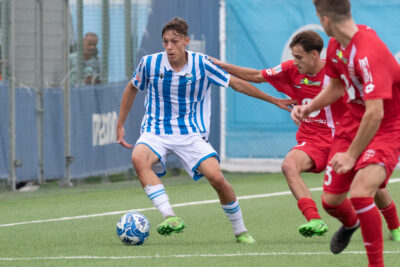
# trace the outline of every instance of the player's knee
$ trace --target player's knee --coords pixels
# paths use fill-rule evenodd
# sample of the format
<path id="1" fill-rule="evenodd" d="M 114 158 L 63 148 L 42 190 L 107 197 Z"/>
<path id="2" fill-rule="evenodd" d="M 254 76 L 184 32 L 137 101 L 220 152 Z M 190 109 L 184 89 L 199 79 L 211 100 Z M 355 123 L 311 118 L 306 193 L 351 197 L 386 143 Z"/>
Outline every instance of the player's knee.
<path id="1" fill-rule="evenodd" d="M 290 176 L 292 174 L 297 172 L 296 164 L 293 160 L 285 159 L 282 164 L 281 167 L 281 169 L 283 173 L 286 177 Z"/>
<path id="2" fill-rule="evenodd" d="M 138 174 L 144 170 L 145 169 L 146 169 L 148 164 L 147 164 L 145 159 L 138 154 L 134 153 L 133 152 L 131 160 L 135 170 Z"/>
<path id="3" fill-rule="evenodd" d="M 222 173 L 223 172 L 218 172 L 220 173 L 217 173 L 208 177 L 207 178 L 214 189 L 218 191 L 223 190 L 223 188 L 229 185 L 229 184 L 226 180 Z"/>

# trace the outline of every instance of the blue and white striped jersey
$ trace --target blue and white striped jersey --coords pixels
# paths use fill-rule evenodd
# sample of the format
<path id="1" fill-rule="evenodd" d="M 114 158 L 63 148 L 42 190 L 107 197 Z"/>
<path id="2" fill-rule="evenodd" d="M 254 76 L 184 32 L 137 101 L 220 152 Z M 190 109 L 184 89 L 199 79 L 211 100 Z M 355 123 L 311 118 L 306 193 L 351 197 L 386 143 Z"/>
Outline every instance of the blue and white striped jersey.
<path id="1" fill-rule="evenodd" d="M 231 76 L 219 67 L 212 63 L 208 57 L 202 54 L 195 52 L 187 51 L 188 55 L 188 62 L 180 72 L 176 72 L 171 66 L 165 52 L 144 56 L 141 60 L 133 76 L 131 81 L 136 88 L 141 91 L 147 89 L 147 94 L 145 102 L 146 111 L 141 126 L 141 132 L 149 132 L 159 135 L 169 134 L 182 135 L 197 132 L 208 138 L 211 112 L 211 83 L 220 86 L 227 87 Z"/>

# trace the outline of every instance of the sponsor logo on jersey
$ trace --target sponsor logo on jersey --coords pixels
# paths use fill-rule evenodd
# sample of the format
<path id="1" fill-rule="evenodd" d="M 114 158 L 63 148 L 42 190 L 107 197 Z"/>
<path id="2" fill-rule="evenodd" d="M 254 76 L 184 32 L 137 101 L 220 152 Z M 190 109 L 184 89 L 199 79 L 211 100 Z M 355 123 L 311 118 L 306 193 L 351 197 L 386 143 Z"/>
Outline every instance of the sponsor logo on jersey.
<path id="1" fill-rule="evenodd" d="M 307 78 L 305 78 L 301 80 L 300 83 L 301 84 L 315 86 L 320 86 L 321 84 L 321 82 L 319 81 L 312 81 Z"/>
<path id="2" fill-rule="evenodd" d="M 372 76 L 370 70 L 368 61 L 367 57 L 364 58 L 359 60 L 359 64 L 363 74 L 364 83 L 367 83 L 372 82 Z"/>
<path id="3" fill-rule="evenodd" d="M 371 83 L 369 84 L 365 87 L 365 93 L 367 94 L 371 93 L 374 89 L 375 85 L 374 87 L 374 84 Z"/>
<path id="4" fill-rule="evenodd" d="M 273 68 L 267 69 L 266 68 L 266 72 L 268 76 L 272 76 L 276 74 L 281 72 L 282 70 L 282 69 L 281 65 L 279 65 Z"/>
<path id="5" fill-rule="evenodd" d="M 141 82 L 141 80 L 138 74 L 136 74 L 136 77 L 135 77 L 137 81 L 139 81 L 140 84 Z"/>
<path id="6" fill-rule="evenodd" d="M 306 118 L 302 120 L 305 122 L 312 123 L 323 124 L 327 124 L 327 121 L 323 119 L 318 119 Z"/>
<path id="7" fill-rule="evenodd" d="M 334 58 L 332 58 L 332 62 L 337 63 L 339 62 Z"/>
<path id="8" fill-rule="evenodd" d="M 302 86 L 298 85 L 293 84 L 294 87 L 300 89 L 302 88 L 300 87 Z"/>
<path id="9" fill-rule="evenodd" d="M 273 68 L 275 72 L 275 73 L 279 73 L 283 70 L 282 69 L 281 65 L 279 65 Z"/>
<path id="10" fill-rule="evenodd" d="M 336 55 L 344 64 L 347 64 L 348 63 L 348 59 L 344 58 L 343 55 L 342 51 L 338 49 L 337 48 Z"/>

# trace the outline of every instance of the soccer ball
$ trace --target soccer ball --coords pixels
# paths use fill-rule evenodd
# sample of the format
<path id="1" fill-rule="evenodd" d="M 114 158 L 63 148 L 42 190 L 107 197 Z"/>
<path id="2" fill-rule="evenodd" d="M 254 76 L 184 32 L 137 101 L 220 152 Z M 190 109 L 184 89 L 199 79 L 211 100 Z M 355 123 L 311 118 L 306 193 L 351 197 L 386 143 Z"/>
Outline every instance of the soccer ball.
<path id="1" fill-rule="evenodd" d="M 150 227 L 150 223 L 144 215 L 140 213 L 136 212 L 131 212 L 122 216 L 117 224 L 116 231 L 118 236 L 122 242 L 126 245 L 142 245 L 149 236 Z"/>

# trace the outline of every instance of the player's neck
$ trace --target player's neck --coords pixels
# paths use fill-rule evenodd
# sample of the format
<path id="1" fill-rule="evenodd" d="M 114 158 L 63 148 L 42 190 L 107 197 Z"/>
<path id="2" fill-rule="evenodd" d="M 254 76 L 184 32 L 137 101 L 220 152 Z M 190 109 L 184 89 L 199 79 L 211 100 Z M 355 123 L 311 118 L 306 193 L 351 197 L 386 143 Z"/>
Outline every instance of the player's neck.
<path id="1" fill-rule="evenodd" d="M 323 62 L 319 57 L 315 64 L 313 68 L 306 74 L 308 74 L 312 76 L 314 76 L 318 74 L 324 66 L 325 64 L 324 60 Z"/>
<path id="2" fill-rule="evenodd" d="M 335 39 L 339 42 L 342 47 L 345 48 L 347 47 L 358 30 L 358 28 L 353 19 L 350 19 L 343 22 L 336 24 L 336 26 L 334 30 L 334 35 Z"/>
<path id="3" fill-rule="evenodd" d="M 186 64 L 188 60 L 188 56 L 186 51 L 183 57 L 179 59 L 174 62 L 170 62 L 171 67 L 177 72 L 180 72 Z"/>

